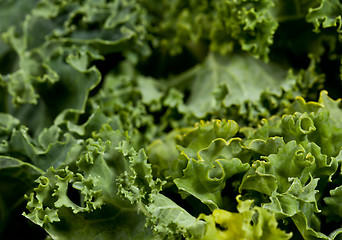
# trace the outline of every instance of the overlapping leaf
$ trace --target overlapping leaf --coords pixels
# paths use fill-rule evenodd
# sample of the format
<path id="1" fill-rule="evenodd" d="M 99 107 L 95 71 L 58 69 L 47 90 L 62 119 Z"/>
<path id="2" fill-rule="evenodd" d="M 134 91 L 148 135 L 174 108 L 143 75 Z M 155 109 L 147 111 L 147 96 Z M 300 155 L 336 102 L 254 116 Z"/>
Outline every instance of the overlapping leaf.
<path id="1" fill-rule="evenodd" d="M 194 239 L 201 239 L 205 230 L 205 222 L 198 220 L 177 204 L 167 197 L 160 193 L 163 182 L 159 179 L 155 180 L 153 179 L 151 166 L 147 162 L 147 157 L 142 149 L 138 153 L 127 145 L 127 141 L 122 144 L 119 148 L 123 155 L 127 157 L 130 163 L 129 170 L 127 171 L 118 178 L 119 190 L 121 194 L 131 202 L 136 204 L 140 211 L 144 213 L 148 222 L 153 228 L 154 232 L 164 239 L 177 239 L 182 237 Z"/>
<path id="2" fill-rule="evenodd" d="M 29 196 L 27 196 L 28 201 L 27 208 L 29 212 L 24 214 L 28 218 L 32 221 L 41 226 L 54 238 L 77 239 L 80 237 L 85 238 L 113 238 L 117 239 L 132 238 L 152 238 L 152 233 L 149 229 L 144 227 L 144 216 L 138 213 L 138 208 L 118 196 L 116 182 L 115 178 L 127 168 L 127 164 L 122 156 L 115 148 L 119 146 L 119 142 L 126 138 L 118 131 L 114 131 L 107 125 L 102 128 L 99 134 L 88 140 L 86 146 L 78 156 L 74 156 L 73 162 L 64 168 L 57 169 L 51 168 L 38 178 L 37 183 L 39 184 Z M 132 222 L 134 227 L 128 227 Z"/>
<path id="3" fill-rule="evenodd" d="M 181 151 L 180 158 L 186 158 L 188 162 L 187 167 L 183 170 L 184 175 L 173 180 L 181 192 L 185 197 L 191 195 L 197 198 L 205 204 L 212 210 L 222 205 L 222 199 L 221 192 L 225 186 L 227 180 L 234 175 L 248 170 L 249 165 L 243 162 L 248 161 L 248 155 L 244 158 L 244 150 L 241 144 L 241 139 L 232 137 L 238 132 L 238 125 L 233 121 L 213 121 L 206 123 L 202 122 L 184 136 L 179 147 Z"/>
<path id="4" fill-rule="evenodd" d="M 203 215 L 199 216 L 200 219 L 204 219 L 208 223 L 206 234 L 203 239 L 290 239 L 292 235 L 291 233 L 287 233 L 277 228 L 278 224 L 274 215 L 270 212 L 262 208 L 255 206 L 252 207 L 253 201 L 249 200 L 242 201 L 238 195 L 237 199 L 238 203 L 237 210 L 238 208 L 238 213 L 217 209 L 213 211 L 212 215 L 207 216 Z"/>
<path id="5" fill-rule="evenodd" d="M 226 239 L 289 239 L 292 231 L 293 239 L 313 239 L 336 240 L 341 237 L 341 199 L 342 113 L 339 100 L 332 100 L 324 90 L 316 102 L 304 101 L 317 99 L 321 89 L 328 89 L 331 96 L 339 98 L 341 55 L 341 2 L 334 0 L 300 1 L 266 0 L 207 1 L 103 0 L 27 0 L 2 0 L 0 4 L 0 195 L 1 221 L 0 234 L 6 233 L 4 238 L 14 238 L 26 229 L 20 225 L 25 220 L 33 222 L 54 239 Z M 28 202 L 24 216 L 10 216 L 24 211 L 24 193 Z"/>

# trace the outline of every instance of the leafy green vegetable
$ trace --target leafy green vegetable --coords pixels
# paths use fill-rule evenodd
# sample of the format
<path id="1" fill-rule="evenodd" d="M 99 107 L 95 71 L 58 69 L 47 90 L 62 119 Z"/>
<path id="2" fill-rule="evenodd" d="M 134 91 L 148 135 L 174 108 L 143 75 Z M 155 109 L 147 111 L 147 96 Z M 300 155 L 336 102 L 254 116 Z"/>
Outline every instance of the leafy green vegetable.
<path id="1" fill-rule="evenodd" d="M 264 209 L 256 206 L 252 207 L 252 200 L 241 201 L 237 196 L 238 205 L 237 208 L 239 213 L 234 213 L 224 210 L 218 209 L 214 210 L 211 216 L 200 215 L 208 224 L 208 228 L 206 234 L 203 239 L 291 239 L 291 234 L 286 233 L 277 228 L 277 222 L 275 216 L 271 213 Z M 221 229 L 217 228 L 216 224 L 219 224 Z"/>
<path id="2" fill-rule="evenodd" d="M 138 0 L 2 0 L 0 6 L 0 238 L 69 239 L 311 239 L 334 240 L 342 239 L 342 112 L 341 104 L 342 72 L 341 24 L 342 4 L 336 0 L 294 1 L 276 0 L 176 0 L 172 1 Z"/>

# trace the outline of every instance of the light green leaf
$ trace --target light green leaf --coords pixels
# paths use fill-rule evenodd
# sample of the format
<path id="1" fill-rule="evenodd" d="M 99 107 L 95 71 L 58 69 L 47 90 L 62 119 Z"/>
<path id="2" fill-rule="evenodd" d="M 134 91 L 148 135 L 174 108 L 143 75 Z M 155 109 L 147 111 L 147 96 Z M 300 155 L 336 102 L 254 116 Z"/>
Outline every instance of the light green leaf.
<path id="1" fill-rule="evenodd" d="M 316 8 L 310 8 L 308 14 L 305 19 L 309 22 L 314 24 L 315 30 L 317 32 L 321 31 L 318 29 L 322 26 L 323 28 L 336 27 L 338 32 L 340 33 L 342 32 L 341 27 L 341 19 L 342 5 L 340 1 L 336 0 L 321 0 L 320 5 Z"/>
<path id="2" fill-rule="evenodd" d="M 209 122 L 202 121 L 195 124 L 194 128 L 188 128 L 186 132 L 179 139 L 179 147 L 182 155 L 184 154 L 188 158 L 198 158 L 198 152 L 203 149 L 209 146 L 212 141 L 218 138 L 220 138 L 227 141 L 231 138 L 235 136 L 239 129 L 238 125 L 235 121 L 231 120 L 213 120 Z"/>
<path id="3" fill-rule="evenodd" d="M 219 209 L 215 209 L 212 214 L 208 216 L 201 214 L 198 218 L 207 221 L 207 226 L 205 235 L 203 239 L 207 240 L 212 239 L 214 240 L 233 239 L 290 239 L 293 233 L 287 233 L 276 227 L 278 224 L 274 214 L 265 209 L 257 206 L 253 206 L 253 200 L 248 200 L 242 201 L 238 195 L 237 199 L 238 203 L 237 210 L 238 208 L 238 213 L 231 212 Z"/>

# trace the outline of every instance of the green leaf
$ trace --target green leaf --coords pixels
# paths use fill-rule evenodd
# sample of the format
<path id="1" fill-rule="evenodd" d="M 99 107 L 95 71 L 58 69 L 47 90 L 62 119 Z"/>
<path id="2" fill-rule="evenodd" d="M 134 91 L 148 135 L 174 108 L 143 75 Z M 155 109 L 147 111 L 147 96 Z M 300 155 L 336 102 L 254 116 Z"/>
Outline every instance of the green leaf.
<path id="1" fill-rule="evenodd" d="M 7 142 L 7 139 L 8 141 L 10 135 L 15 128 L 19 126 L 20 122 L 19 120 L 15 118 L 11 115 L 6 113 L 0 113 L 0 140 L 3 142 Z"/>
<path id="2" fill-rule="evenodd" d="M 139 215 L 137 206 L 132 205 L 118 196 L 118 190 L 115 180 L 127 167 L 125 160 L 116 148 L 126 137 L 118 131 L 113 131 L 107 124 L 100 131 L 91 138 L 86 141 L 86 145 L 82 152 L 77 155 L 73 156 L 73 162 L 68 164 L 65 168 L 56 169 L 50 168 L 36 180 L 38 185 L 31 194 L 27 196 L 28 201 L 27 208 L 29 212 L 23 214 L 28 218 L 35 223 L 41 226 L 54 238 L 70 239 L 89 238 L 117 239 L 142 238 L 152 238 L 152 232 L 149 228 L 145 228 L 145 218 L 140 213 Z"/>
<path id="3" fill-rule="evenodd" d="M 201 214 L 198 218 L 207 221 L 207 226 L 205 235 L 203 239 L 290 239 L 293 233 L 287 233 L 277 227 L 278 224 L 274 214 L 260 207 L 252 205 L 254 201 L 250 200 L 240 201 L 241 195 L 237 196 L 238 206 L 237 205 L 238 213 L 231 212 L 220 209 L 215 209 L 212 214 L 208 216 Z"/>
<path id="4" fill-rule="evenodd" d="M 182 156 L 184 151 L 184 154 L 188 158 L 198 158 L 198 152 L 203 149 L 209 146 L 212 141 L 218 138 L 228 141 L 231 138 L 235 136 L 239 129 L 238 125 L 235 121 L 231 120 L 213 120 L 209 122 L 203 121 L 196 123 L 194 127 L 187 130 L 179 140 L 179 147 L 180 148 Z"/>
<path id="5" fill-rule="evenodd" d="M 309 22 L 314 24 L 315 30 L 317 32 L 321 31 L 319 29 L 322 25 L 322 28 L 336 27 L 338 32 L 340 33 L 342 32 L 341 27 L 341 16 L 340 14 L 342 10 L 342 4 L 337 0 L 320 0 L 320 5 L 316 8 L 310 8 L 308 14 L 305 19 Z"/>
<path id="6" fill-rule="evenodd" d="M 30 11 L 36 6 L 37 0 L 32 0 L 21 2 L 23 1 L 11 1 L 7 0 L 1 2 L 0 19 L 1 24 L 0 29 L 0 34 L 1 34 L 12 26 L 18 27 L 23 20 Z M 13 62 L 12 61 L 8 62 L 11 58 L 6 57 L 6 53 L 11 49 L 6 45 L 0 36 L 0 61 L 1 65 L 0 70 L 0 74 L 11 70 Z"/>
<path id="7" fill-rule="evenodd" d="M 77 157 L 82 149 L 83 145 L 83 140 L 77 140 L 68 133 L 61 137 L 60 130 L 56 126 L 52 126 L 41 133 L 38 143 L 27 133 L 28 129 L 22 125 L 18 130 L 14 130 L 8 143 L 8 152 L 16 153 L 20 156 L 41 169 L 46 170 L 52 166 L 56 168 L 60 167 L 65 166 L 73 162 L 73 158 Z"/>
<path id="8" fill-rule="evenodd" d="M 190 1 L 183 2 L 179 1 L 170 2 L 168 1 L 142 1 L 150 16 L 151 20 L 151 29 L 147 28 L 153 37 L 153 41 L 156 46 L 165 48 L 172 54 L 176 54 L 180 52 L 185 48 L 189 48 L 193 51 L 195 56 L 202 57 L 204 50 L 201 41 L 208 41 L 209 49 L 224 55 L 233 51 L 235 46 L 249 53 L 253 56 L 268 60 L 269 47 L 273 42 L 273 37 L 278 25 L 272 13 L 274 5 L 274 1 L 264 0 L 262 1 L 201 1 L 200 4 Z M 169 11 L 162 11 L 167 8 Z"/>
<path id="9" fill-rule="evenodd" d="M 289 188 L 291 184 L 288 178 L 298 177 L 302 184 L 304 184 L 313 176 L 328 176 L 330 179 L 337 169 L 337 163 L 335 158 L 328 160 L 327 156 L 321 153 L 319 147 L 313 143 L 309 143 L 305 148 L 301 145 L 297 145 L 296 141 L 290 141 L 284 146 L 280 148 L 277 154 L 272 154 L 265 158 L 266 161 L 257 161 L 252 165 L 252 169 L 246 173 L 240 187 L 240 191 L 244 189 L 253 189 L 269 195 L 271 195 L 276 191 L 280 193 L 286 192 Z M 256 184 L 256 180 L 259 183 L 264 183 L 262 184 Z"/>
<path id="10" fill-rule="evenodd" d="M 202 221 L 197 219 L 191 215 L 184 209 L 179 206 L 168 198 L 161 194 L 156 194 L 153 198 L 153 202 L 146 206 L 147 214 L 151 215 L 150 223 L 153 227 L 154 231 L 156 231 L 161 237 L 166 236 L 170 238 L 173 238 L 182 234 L 184 238 L 191 239 L 203 239 L 205 228 L 205 223 Z"/>
<path id="11" fill-rule="evenodd" d="M 293 116 L 289 117 L 287 116 L 282 118 L 293 118 L 298 120 L 291 120 L 293 121 L 297 121 L 298 126 L 302 124 L 300 118 L 306 117 L 307 127 L 311 128 L 310 132 L 304 134 L 300 134 L 288 133 L 290 127 L 287 122 L 283 127 L 286 140 L 294 139 L 305 146 L 309 142 L 315 142 L 321 148 L 321 152 L 329 156 L 336 156 L 339 152 L 342 145 L 341 123 L 339 119 L 342 115 L 342 112 L 339 106 L 340 99 L 335 101 L 328 97 L 326 91 L 322 91 L 318 102 L 306 102 L 301 98 L 297 98 L 295 102 L 288 108 L 289 113 L 294 114 Z M 304 114 L 295 113 L 300 112 Z"/>
<path id="12" fill-rule="evenodd" d="M 216 54 L 210 53 L 204 63 L 195 67 L 183 74 L 171 80 L 171 85 L 177 85 L 190 91 L 190 95 L 185 104 L 179 107 L 179 111 L 183 113 L 190 112 L 198 118 L 202 118 L 210 114 L 217 113 L 220 109 L 234 106 L 238 106 L 239 110 L 242 114 L 246 114 L 250 109 L 246 109 L 246 104 L 255 107 L 259 113 L 263 110 L 261 99 L 262 94 L 268 93 L 276 96 L 280 96 L 283 90 L 290 90 L 295 83 L 292 79 L 286 78 L 288 72 L 282 67 L 275 64 L 268 64 L 245 55 L 237 55 L 223 56 Z M 222 88 L 227 89 L 225 94 L 219 99 L 215 97 L 215 92 Z"/>
<path id="13" fill-rule="evenodd" d="M 177 129 L 164 136 L 163 138 L 154 140 L 151 144 L 147 146 L 146 150 L 148 157 L 148 162 L 151 164 L 153 175 L 167 181 L 172 182 L 176 177 L 180 177 L 183 173 L 183 169 L 186 167 L 187 161 L 183 159 L 178 158 L 179 154 L 179 150 L 177 148 L 177 138 L 181 137 L 182 130 Z"/>
<path id="14" fill-rule="evenodd" d="M 186 210 L 179 206 L 170 199 L 160 193 L 163 183 L 160 179 L 153 180 L 151 165 L 147 163 L 147 156 L 143 150 L 137 152 L 129 146 L 128 142 L 123 141 L 118 148 L 121 153 L 127 158 L 128 158 L 130 163 L 129 170 L 124 172 L 118 179 L 119 190 L 121 195 L 132 203 L 136 204 L 139 210 L 141 210 L 145 215 L 149 224 L 157 235 L 158 234 L 161 238 L 182 238 L 180 237 L 199 239 L 203 236 L 205 226 L 204 222 L 196 220 L 196 218 L 189 214 Z"/>
<path id="15" fill-rule="evenodd" d="M 180 142 L 179 148 L 181 152 L 179 159 L 185 158 L 188 162 L 186 167 L 183 171 L 183 176 L 173 179 L 184 198 L 191 195 L 197 198 L 205 204 L 212 210 L 217 208 L 222 205 L 222 201 L 221 192 L 224 188 L 227 180 L 236 174 L 246 172 L 249 168 L 249 164 L 244 162 L 248 160 L 248 154 L 245 154 L 241 143 L 241 139 L 232 137 L 238 132 L 238 125 L 233 121 L 215 121 L 198 123 L 194 128 L 184 135 Z"/>

